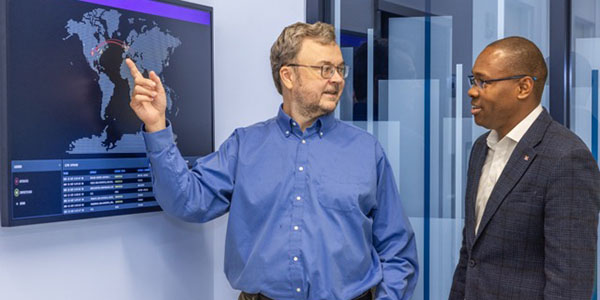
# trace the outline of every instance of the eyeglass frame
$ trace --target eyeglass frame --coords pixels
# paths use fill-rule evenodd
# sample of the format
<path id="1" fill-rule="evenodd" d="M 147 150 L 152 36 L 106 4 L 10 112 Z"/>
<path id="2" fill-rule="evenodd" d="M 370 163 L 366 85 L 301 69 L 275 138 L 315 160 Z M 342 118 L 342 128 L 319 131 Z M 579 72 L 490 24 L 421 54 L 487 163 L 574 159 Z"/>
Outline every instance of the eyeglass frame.
<path id="1" fill-rule="evenodd" d="M 336 72 L 341 75 L 342 78 L 345 79 L 348 77 L 350 70 L 350 66 L 346 65 L 347 64 L 336 66 L 332 64 L 326 64 L 319 66 L 310 65 L 298 64 L 288 64 L 285 66 L 298 67 L 306 67 L 316 69 L 320 69 L 321 71 L 321 77 L 324 79 L 330 79 L 334 76 L 335 72 L 331 73 L 331 76 L 327 77 L 323 74 L 325 74 L 325 67 L 333 67 Z M 343 68 L 341 72 L 340 68 Z"/>
<path id="2" fill-rule="evenodd" d="M 531 77 L 534 81 L 538 80 L 536 76 L 528 75 L 517 75 L 506 77 L 496 79 L 492 79 L 484 80 L 476 78 L 475 77 L 474 75 L 468 75 L 467 77 L 472 87 L 476 86 L 481 89 L 484 89 L 486 84 L 488 84 L 494 82 L 509 80 L 514 79 L 520 79 L 526 77 Z M 479 85 L 477 82 L 478 80 L 480 83 Z"/>

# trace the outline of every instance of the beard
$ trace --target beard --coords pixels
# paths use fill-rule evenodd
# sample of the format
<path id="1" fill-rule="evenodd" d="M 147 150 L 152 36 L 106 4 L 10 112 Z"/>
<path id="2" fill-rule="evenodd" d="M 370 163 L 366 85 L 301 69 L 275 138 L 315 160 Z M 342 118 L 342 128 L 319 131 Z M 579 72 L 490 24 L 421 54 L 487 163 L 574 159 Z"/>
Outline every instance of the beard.
<path id="1" fill-rule="evenodd" d="M 303 117 L 310 119 L 318 117 L 327 113 L 320 107 L 319 102 L 319 94 L 315 92 L 305 91 L 300 88 L 299 89 L 295 89 L 292 93 L 294 100 L 297 105 L 298 111 Z"/>
<path id="2" fill-rule="evenodd" d="M 298 88 L 292 90 L 292 96 L 295 102 L 298 106 L 298 111 L 302 116 L 306 118 L 311 119 L 317 118 L 332 112 L 336 108 L 337 104 L 331 109 L 325 108 L 320 105 L 321 99 L 321 93 L 315 92 L 307 89 L 302 83 L 301 79 L 299 77 L 297 82 Z M 338 85 L 334 89 L 339 90 Z"/>

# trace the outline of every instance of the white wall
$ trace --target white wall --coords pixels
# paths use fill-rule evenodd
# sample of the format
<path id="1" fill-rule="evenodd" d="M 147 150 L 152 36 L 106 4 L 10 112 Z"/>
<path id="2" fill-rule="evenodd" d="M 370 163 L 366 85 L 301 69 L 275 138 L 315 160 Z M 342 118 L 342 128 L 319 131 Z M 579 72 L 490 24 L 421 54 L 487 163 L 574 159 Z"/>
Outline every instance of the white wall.
<path id="1" fill-rule="evenodd" d="M 0 228 L 0 299 L 196 299 L 199 292 L 210 293 L 212 299 L 213 283 L 213 225 L 187 224 L 160 213 L 142 214 L 7 228 Z"/>
<path id="2" fill-rule="evenodd" d="M 0 228 L 0 299 L 216 299 L 236 299 L 238 293 L 231 290 L 223 273 L 223 254 L 226 216 L 206 224 L 188 224 L 159 212 L 8 228 Z M 305 0 L 278 0 L 236 1 L 196 0 L 191 2 L 214 7 L 215 140 L 217 148 L 236 127 L 245 126 L 273 116 L 281 100 L 272 83 L 269 66 L 269 48 L 285 25 L 305 20 Z"/>

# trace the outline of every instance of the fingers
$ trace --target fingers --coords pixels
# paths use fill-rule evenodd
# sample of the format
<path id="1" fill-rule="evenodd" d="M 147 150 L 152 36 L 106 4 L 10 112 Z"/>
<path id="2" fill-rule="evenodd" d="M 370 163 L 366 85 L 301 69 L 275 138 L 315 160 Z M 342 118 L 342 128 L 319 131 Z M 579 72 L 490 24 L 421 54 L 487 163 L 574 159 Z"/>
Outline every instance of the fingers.
<path id="1" fill-rule="evenodd" d="M 149 75 L 150 78 L 145 78 L 139 71 L 135 64 L 131 59 L 127 58 L 125 61 L 134 79 L 134 86 L 130 106 L 135 107 L 142 106 L 146 103 L 151 103 L 160 95 L 158 104 L 164 102 L 164 97 L 165 93 L 164 88 L 157 74 L 152 70 Z"/>
<path id="2" fill-rule="evenodd" d="M 133 108 L 139 106 L 143 106 L 145 102 L 146 103 L 152 103 L 155 99 L 155 97 L 159 94 L 153 89 L 149 89 L 140 85 L 136 84 L 134 88 L 133 94 L 131 98 L 130 106 Z"/>
<path id="3" fill-rule="evenodd" d="M 154 90 L 156 86 L 156 84 L 153 80 L 145 78 L 141 76 L 137 77 L 135 77 L 134 82 L 136 87 L 137 86 L 141 86 L 145 88 L 150 90 Z"/>
<path id="4" fill-rule="evenodd" d="M 153 89 L 149 89 L 142 86 L 143 85 L 139 85 L 135 84 L 137 85 L 134 88 L 134 94 L 135 96 L 140 95 L 149 96 L 147 97 L 153 98 L 157 96 L 157 92 Z"/>
<path id="5" fill-rule="evenodd" d="M 127 65 L 129 68 L 131 75 L 135 78 L 139 77 L 143 77 L 142 75 L 137 68 L 134 62 L 129 58 L 128 57 L 125 61 Z"/>
<path id="6" fill-rule="evenodd" d="M 147 88 L 148 89 L 152 89 L 157 86 L 156 85 L 155 81 L 143 77 L 142 73 L 138 70 L 134 62 L 129 58 L 128 57 L 125 61 L 127 65 L 134 80 L 136 86 L 142 86 Z"/>
<path id="7" fill-rule="evenodd" d="M 150 74 L 150 78 L 155 85 L 156 83 L 157 90 L 162 93 L 164 93 L 164 88 L 160 79 L 157 74 L 153 71 L 151 71 Z"/>
<path id="8" fill-rule="evenodd" d="M 130 106 L 134 107 L 142 105 L 145 103 L 150 103 L 154 101 L 154 98 L 150 97 L 146 95 L 141 95 L 140 94 L 132 96 L 130 104 Z"/>

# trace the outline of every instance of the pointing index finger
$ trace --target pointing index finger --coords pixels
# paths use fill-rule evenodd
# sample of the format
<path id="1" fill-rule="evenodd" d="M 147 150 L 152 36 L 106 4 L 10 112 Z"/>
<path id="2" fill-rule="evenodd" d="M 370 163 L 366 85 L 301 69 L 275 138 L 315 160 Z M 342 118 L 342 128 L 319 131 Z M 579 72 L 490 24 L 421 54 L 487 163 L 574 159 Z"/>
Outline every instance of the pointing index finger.
<path id="1" fill-rule="evenodd" d="M 142 76 L 142 75 L 137 68 L 134 62 L 129 58 L 127 58 L 125 62 L 129 68 L 131 75 L 135 78 Z"/>

